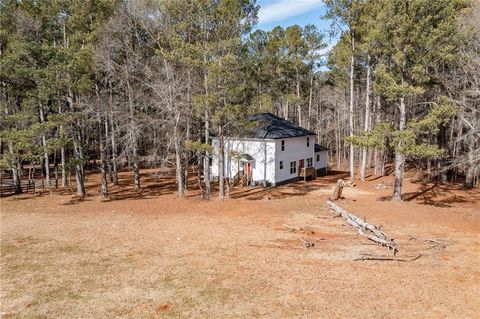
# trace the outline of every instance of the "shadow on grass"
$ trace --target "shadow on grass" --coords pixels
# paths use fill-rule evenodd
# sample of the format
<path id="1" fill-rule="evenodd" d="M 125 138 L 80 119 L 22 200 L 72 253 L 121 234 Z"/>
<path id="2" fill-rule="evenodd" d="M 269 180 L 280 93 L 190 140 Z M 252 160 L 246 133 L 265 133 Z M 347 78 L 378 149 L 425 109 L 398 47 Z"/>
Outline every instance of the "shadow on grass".
<path id="1" fill-rule="evenodd" d="M 438 207 L 451 207 L 458 203 L 476 203 L 480 202 L 480 194 L 473 194 L 467 198 L 464 196 L 459 196 L 454 193 L 453 190 L 459 190 L 464 188 L 452 184 L 426 183 L 422 183 L 418 191 L 414 192 L 409 192 L 402 194 L 402 200 L 409 202 L 414 201 L 419 204 L 428 205 Z M 382 196 L 377 200 L 384 201 L 392 200 L 392 196 Z"/>
<path id="2" fill-rule="evenodd" d="M 278 186 L 265 188 L 261 187 L 243 187 L 232 191 L 230 197 L 235 199 L 244 198 L 248 200 L 261 200 L 268 196 L 275 199 L 290 197 L 304 196 L 312 192 L 322 189 L 328 189 L 335 184 L 337 180 L 341 178 L 343 179 L 349 176 L 348 172 L 332 170 L 327 175 L 318 177 L 312 180 L 306 181 L 301 180 L 294 182 Z"/>
<path id="3" fill-rule="evenodd" d="M 178 192 L 175 176 L 171 174 L 158 175 L 154 169 L 145 169 L 141 171 L 141 190 L 136 190 L 133 186 L 133 175 L 131 171 L 120 171 L 118 175 L 118 185 L 108 184 L 108 189 L 109 197 L 101 201 L 107 203 L 112 201 L 127 200 L 138 200 L 152 198 L 167 195 L 174 195 Z M 300 196 L 304 196 L 316 190 L 329 188 L 340 178 L 348 178 L 348 172 L 335 170 L 330 170 L 327 176 L 320 176 L 313 180 L 305 182 L 302 180 L 275 187 L 264 188 L 259 186 L 253 187 L 235 187 L 230 190 L 230 198 L 236 199 L 261 200 L 267 195 L 273 198 L 280 198 Z M 71 190 L 69 187 L 58 189 L 54 194 L 72 197 L 61 205 L 75 205 L 87 201 L 91 201 L 100 194 L 101 183 L 100 174 L 96 172 L 87 172 L 85 176 L 85 188 L 87 195 L 83 197 L 79 197 L 75 195 L 75 186 Z M 192 171 L 189 178 L 185 195 L 186 198 L 201 198 L 202 191 L 197 184 L 196 177 Z M 44 196 L 49 190 L 41 190 L 37 195 L 31 194 L 20 197 L 17 200 L 26 200 L 35 198 L 37 196 Z M 218 192 L 218 182 L 212 182 L 212 197 L 215 197 Z M 71 184 L 75 185 L 74 179 Z"/>

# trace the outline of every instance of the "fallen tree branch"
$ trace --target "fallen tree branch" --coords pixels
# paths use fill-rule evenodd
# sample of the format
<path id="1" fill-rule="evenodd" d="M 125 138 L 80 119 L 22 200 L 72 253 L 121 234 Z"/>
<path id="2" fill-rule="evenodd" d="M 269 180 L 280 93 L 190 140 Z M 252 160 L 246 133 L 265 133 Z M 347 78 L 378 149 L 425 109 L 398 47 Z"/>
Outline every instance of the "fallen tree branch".
<path id="1" fill-rule="evenodd" d="M 370 240 L 382 245 L 393 251 L 394 256 L 398 251 L 398 244 L 394 240 L 390 238 L 378 227 L 372 224 L 367 223 L 365 220 L 347 211 L 343 208 L 331 200 L 327 200 L 327 206 L 331 209 L 340 214 L 352 227 L 356 228 L 359 234 L 366 237 Z"/>
<path id="2" fill-rule="evenodd" d="M 301 228 L 298 228 L 284 224 L 282 226 L 293 232 L 302 231 L 303 231 L 303 228 L 299 227 Z"/>
<path id="3" fill-rule="evenodd" d="M 341 214 L 337 213 L 337 214 L 330 216 L 317 216 L 317 218 L 328 219 L 332 219 L 336 218 L 341 217 Z"/>
<path id="4" fill-rule="evenodd" d="M 315 232 L 309 227 L 296 227 L 290 226 L 286 224 L 283 224 L 282 226 L 290 231 L 295 233 L 296 232 L 301 232 L 307 234 L 314 234 Z"/>
<path id="5" fill-rule="evenodd" d="M 448 246 L 457 244 L 456 243 L 456 242 L 451 240 L 439 239 L 420 239 L 414 236 L 409 235 L 409 240 L 419 240 L 423 241 L 429 245 L 429 249 L 435 248 L 439 246 L 442 248 L 446 248 Z"/>
<path id="6" fill-rule="evenodd" d="M 414 261 L 418 259 L 423 255 L 421 254 L 409 259 L 400 258 L 381 256 L 364 256 L 357 258 L 353 259 L 353 261 L 364 261 L 368 260 L 385 261 L 394 261 L 409 262 Z"/>

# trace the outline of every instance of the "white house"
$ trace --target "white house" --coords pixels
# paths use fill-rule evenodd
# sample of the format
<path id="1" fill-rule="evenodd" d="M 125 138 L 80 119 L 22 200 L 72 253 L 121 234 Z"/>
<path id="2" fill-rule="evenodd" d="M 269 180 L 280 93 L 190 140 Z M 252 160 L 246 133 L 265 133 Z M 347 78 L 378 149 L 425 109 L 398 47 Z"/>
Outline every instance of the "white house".
<path id="1" fill-rule="evenodd" d="M 255 183 L 267 183 L 271 185 L 277 185 L 297 180 L 301 167 L 315 167 L 318 176 L 327 174 L 328 154 L 327 149 L 315 143 L 316 134 L 270 113 L 263 113 L 251 117 L 252 127 L 248 132 L 238 137 L 224 137 L 225 151 L 225 169 L 224 176 L 233 179 L 240 174 L 248 174 Z M 219 138 L 213 137 L 212 142 L 214 149 L 212 156 L 211 176 L 219 177 Z"/>

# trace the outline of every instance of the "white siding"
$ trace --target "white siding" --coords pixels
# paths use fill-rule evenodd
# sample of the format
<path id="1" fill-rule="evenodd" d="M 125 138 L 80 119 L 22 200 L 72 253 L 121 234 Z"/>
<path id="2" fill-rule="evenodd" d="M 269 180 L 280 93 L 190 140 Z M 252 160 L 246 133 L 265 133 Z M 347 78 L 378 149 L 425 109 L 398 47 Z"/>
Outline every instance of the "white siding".
<path id="1" fill-rule="evenodd" d="M 328 151 L 326 150 L 318 152 L 315 153 L 314 163 L 314 166 L 317 170 L 322 168 L 326 168 L 328 165 Z M 319 161 L 315 160 L 317 159 L 317 155 L 320 155 Z"/>
<path id="2" fill-rule="evenodd" d="M 276 169 L 275 178 L 277 183 L 293 178 L 298 177 L 299 160 L 304 160 L 305 168 L 307 165 L 307 158 L 312 158 L 315 166 L 314 150 L 315 140 L 315 136 L 309 136 L 309 145 L 307 148 L 307 139 L 306 135 L 301 137 L 298 137 L 283 139 L 276 140 L 275 165 L 275 171 Z M 290 174 L 290 162 L 294 161 L 297 168 L 296 173 Z M 285 140 L 285 150 L 281 151 L 281 144 L 282 140 Z M 280 161 L 283 161 L 283 169 L 279 168 Z"/>
<path id="3" fill-rule="evenodd" d="M 225 177 L 234 177 L 238 171 L 238 164 L 237 160 L 230 158 L 228 153 L 232 150 L 241 153 L 247 154 L 253 157 L 255 161 L 252 165 L 252 177 L 254 181 L 259 181 L 266 180 L 271 183 L 275 183 L 275 141 L 271 140 L 251 140 L 229 139 L 225 138 Z M 214 148 L 214 152 L 212 156 L 212 160 L 211 175 L 217 177 L 219 170 L 219 141 L 215 137 L 212 141 L 212 145 Z"/>
<path id="4" fill-rule="evenodd" d="M 304 160 L 304 165 L 307 166 L 307 159 L 312 158 L 315 169 L 327 167 L 328 161 L 328 151 L 322 151 L 314 154 L 315 136 L 309 136 L 309 145 L 307 148 L 307 136 L 273 140 L 248 140 L 229 138 L 225 138 L 225 177 L 234 177 L 238 171 L 238 162 L 234 159 L 229 158 L 228 154 L 231 150 L 252 156 L 256 161 L 252 164 L 252 175 L 254 181 L 259 181 L 266 180 L 272 183 L 279 183 L 297 177 L 299 170 L 299 160 Z M 212 138 L 212 145 L 214 149 L 212 156 L 211 176 L 218 177 L 219 153 L 219 142 L 217 138 Z M 296 173 L 290 174 L 290 162 L 296 161 Z M 285 150 L 281 151 L 281 145 L 283 139 L 285 142 Z M 320 154 L 320 162 L 316 161 L 316 154 Z M 283 169 L 280 169 L 280 161 L 283 161 Z"/>

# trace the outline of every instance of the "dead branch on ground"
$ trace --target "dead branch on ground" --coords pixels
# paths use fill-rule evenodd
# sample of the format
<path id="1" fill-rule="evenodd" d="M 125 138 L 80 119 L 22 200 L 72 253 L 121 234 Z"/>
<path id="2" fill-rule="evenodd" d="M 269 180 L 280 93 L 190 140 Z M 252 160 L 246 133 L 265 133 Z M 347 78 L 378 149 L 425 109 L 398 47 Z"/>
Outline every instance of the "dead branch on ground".
<path id="1" fill-rule="evenodd" d="M 455 241 L 442 239 L 424 239 L 418 238 L 414 236 L 409 235 L 409 240 L 420 240 L 426 242 L 429 246 L 427 249 L 427 250 L 436 248 L 438 247 L 445 248 L 448 246 L 455 245 L 456 243 Z"/>
<path id="2" fill-rule="evenodd" d="M 366 237 L 370 240 L 382 245 L 393 251 L 393 256 L 398 252 L 398 244 L 392 239 L 387 236 L 380 228 L 375 225 L 367 223 L 365 220 L 347 211 L 343 208 L 335 203 L 331 200 L 327 200 L 327 206 L 341 215 L 345 220 L 346 218 L 347 223 L 356 228 L 359 234 Z"/>
<path id="3" fill-rule="evenodd" d="M 303 228 L 295 228 L 295 227 L 284 224 L 282 226 L 293 232 L 297 232 L 298 231 L 303 230 Z"/>
<path id="4" fill-rule="evenodd" d="M 338 213 L 330 216 L 317 216 L 317 218 L 327 219 L 331 219 L 341 217 L 341 214 Z"/>
<path id="5" fill-rule="evenodd" d="M 423 255 L 421 254 L 418 255 L 408 259 L 402 258 L 391 257 L 387 256 L 383 256 L 365 255 L 361 257 L 353 259 L 353 261 L 365 261 L 369 260 L 382 261 L 393 261 L 410 262 L 414 261 L 418 259 Z"/>
<path id="6" fill-rule="evenodd" d="M 295 227 L 284 224 L 282 226 L 286 228 L 292 232 L 299 232 L 313 234 L 316 233 L 308 227 Z"/>

